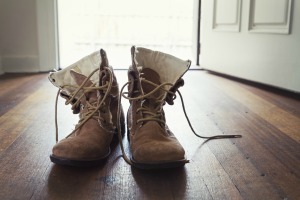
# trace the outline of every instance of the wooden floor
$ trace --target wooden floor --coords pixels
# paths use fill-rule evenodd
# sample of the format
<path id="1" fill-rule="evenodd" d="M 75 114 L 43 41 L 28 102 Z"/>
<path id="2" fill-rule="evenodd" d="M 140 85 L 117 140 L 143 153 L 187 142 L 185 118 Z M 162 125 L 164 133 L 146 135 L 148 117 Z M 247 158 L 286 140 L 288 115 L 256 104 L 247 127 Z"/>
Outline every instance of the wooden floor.
<path id="1" fill-rule="evenodd" d="M 56 88 L 50 84 L 46 74 L 9 75 L 0 76 L 0 200 L 17 199 L 23 200 L 30 199 L 174 199 L 295 199 L 300 199 L 300 101 L 296 98 L 278 94 L 276 90 L 272 91 L 259 88 L 203 71 L 191 70 L 184 76 L 185 86 L 181 88 L 188 114 L 194 127 L 199 134 L 208 136 L 218 134 L 242 134 L 242 139 L 229 139 L 206 141 L 193 135 L 184 117 L 178 98 L 173 106 L 166 105 L 165 110 L 168 124 L 186 150 L 186 155 L 190 162 L 184 168 L 161 171 L 144 171 L 133 168 L 125 163 L 121 157 L 120 148 L 116 146 L 107 162 L 98 167 L 84 169 L 58 166 L 50 162 L 49 156 L 53 145 L 55 144 L 54 107 Z M 73 128 L 77 121 L 77 116 L 72 115 L 70 107 L 64 105 L 62 98 L 59 102 L 59 123 L 60 139 L 67 135 Z M 126 82 L 126 71 L 115 71 L 121 86 Z M 127 139 L 123 138 L 127 151 L 129 151 Z M 124 107 L 128 106 L 127 102 L 123 100 Z"/>

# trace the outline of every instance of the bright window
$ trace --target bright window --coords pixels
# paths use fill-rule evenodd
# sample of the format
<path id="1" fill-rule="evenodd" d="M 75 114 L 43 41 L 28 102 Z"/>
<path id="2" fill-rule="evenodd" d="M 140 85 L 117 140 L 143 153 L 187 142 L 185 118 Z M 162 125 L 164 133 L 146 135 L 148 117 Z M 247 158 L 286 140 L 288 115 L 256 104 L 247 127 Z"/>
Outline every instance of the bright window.
<path id="1" fill-rule="evenodd" d="M 134 45 L 165 52 L 183 59 L 195 60 L 195 38 L 196 26 L 194 0 L 92 0 L 58 0 L 59 47 L 61 68 L 66 67 L 86 55 L 101 48 L 106 50 L 111 65 L 115 68 L 122 68 L 126 69 L 130 64 L 130 47 Z"/>

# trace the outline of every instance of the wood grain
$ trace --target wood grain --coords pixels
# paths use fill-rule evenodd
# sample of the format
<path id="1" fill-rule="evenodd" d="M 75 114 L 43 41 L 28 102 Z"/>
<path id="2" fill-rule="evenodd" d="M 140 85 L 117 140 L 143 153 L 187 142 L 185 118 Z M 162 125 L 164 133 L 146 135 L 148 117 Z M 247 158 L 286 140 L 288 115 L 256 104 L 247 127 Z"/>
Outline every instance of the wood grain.
<path id="1" fill-rule="evenodd" d="M 185 149 L 187 158 L 191 161 L 182 168 L 157 171 L 143 171 L 129 166 L 121 157 L 120 146 L 116 143 L 108 160 L 100 166 L 91 168 L 81 168 L 63 167 L 51 163 L 49 157 L 52 148 L 55 143 L 54 112 L 55 97 L 57 89 L 48 82 L 47 74 L 9 74 L 0 76 L 0 199 L 135 199 L 300 199 L 300 145 L 300 102 L 298 96 L 294 94 L 290 96 L 285 92 L 270 90 L 255 84 L 248 84 L 203 71 L 191 70 L 184 75 L 185 85 L 180 89 L 184 97 L 187 112 L 195 130 L 200 134 L 208 136 L 219 134 L 242 134 L 242 139 L 227 139 L 208 141 L 196 137 L 190 130 L 185 118 L 178 97 L 173 106 L 166 105 L 165 109 L 168 125 Z M 64 138 L 74 127 L 78 120 L 78 116 L 72 114 L 70 107 L 64 105 L 64 101 L 60 98 L 58 108 L 59 138 Z M 127 72 L 120 70 L 115 72 L 121 87 L 127 80 Z M 122 140 L 129 155 L 129 145 L 126 137 Z M 122 100 L 125 113 L 129 103 Z"/>

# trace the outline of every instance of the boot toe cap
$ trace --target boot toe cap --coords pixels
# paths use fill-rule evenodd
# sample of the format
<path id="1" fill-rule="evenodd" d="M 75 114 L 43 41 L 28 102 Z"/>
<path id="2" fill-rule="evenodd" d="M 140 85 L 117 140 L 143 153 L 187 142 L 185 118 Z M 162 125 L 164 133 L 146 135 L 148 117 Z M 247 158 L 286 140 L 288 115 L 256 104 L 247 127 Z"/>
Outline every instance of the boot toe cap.
<path id="1" fill-rule="evenodd" d="M 106 156 L 109 152 L 109 147 L 104 148 L 96 144 L 92 144 L 81 141 L 74 141 L 70 138 L 63 140 L 55 145 L 53 148 L 52 152 L 55 157 L 57 157 L 66 159 L 79 160 L 83 160 L 97 158 L 104 156 Z"/>
<path id="2" fill-rule="evenodd" d="M 150 142 L 140 146 L 134 151 L 133 152 L 133 158 L 136 162 L 147 163 L 171 162 L 183 160 L 185 159 L 185 152 L 181 145 L 177 143 L 175 144 L 171 142 L 163 143 L 164 144 L 160 143 Z"/>

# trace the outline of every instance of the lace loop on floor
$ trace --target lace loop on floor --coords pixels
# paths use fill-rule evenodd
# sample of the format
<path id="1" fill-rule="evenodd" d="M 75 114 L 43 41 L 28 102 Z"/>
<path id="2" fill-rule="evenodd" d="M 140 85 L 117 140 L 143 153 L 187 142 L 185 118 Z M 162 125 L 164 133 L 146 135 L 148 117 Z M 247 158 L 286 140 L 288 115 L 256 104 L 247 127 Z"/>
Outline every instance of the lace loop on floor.
<path id="1" fill-rule="evenodd" d="M 131 97 L 125 96 L 129 94 L 128 92 L 123 92 L 124 89 L 130 82 L 125 83 L 121 89 L 120 92 L 120 97 L 122 96 L 123 97 L 128 100 L 133 101 L 142 100 L 148 97 L 156 92 L 156 91 L 161 90 L 171 95 L 172 95 L 173 100 L 176 99 L 176 91 L 179 94 L 183 111 L 186 119 L 192 132 L 198 137 L 204 139 L 212 140 L 213 139 L 237 138 L 241 138 L 243 136 L 239 135 L 224 135 L 206 136 L 202 136 L 196 133 L 196 132 L 192 126 L 186 111 L 184 101 L 182 95 L 178 89 L 174 92 L 169 91 L 165 89 L 165 86 L 171 86 L 172 88 L 173 84 L 171 83 L 164 83 L 159 85 L 147 80 L 143 78 L 142 77 L 141 82 L 145 82 L 150 84 L 156 88 L 146 94 L 143 94 L 137 97 Z M 150 111 L 145 107 L 141 106 L 143 107 L 137 109 L 137 112 L 143 112 L 143 113 L 151 115 L 151 117 L 147 117 L 137 120 L 137 124 L 138 123 L 146 121 L 159 121 L 157 122 L 164 124 L 165 122 L 165 118 L 161 119 L 162 112 L 158 111 L 154 113 Z M 118 120 L 118 137 L 122 153 L 122 155 L 124 159 L 128 164 L 133 165 L 132 161 L 126 155 L 122 141 L 121 130 L 120 120 Z M 120 99 L 119 97 L 117 119 L 120 119 L 121 113 L 121 97 Z M 164 99 L 159 99 L 165 96 L 163 95 L 162 95 L 156 99 L 159 102 L 164 102 Z M 163 106 L 162 104 L 159 105 Z"/>

